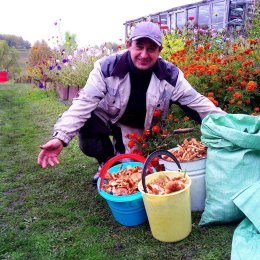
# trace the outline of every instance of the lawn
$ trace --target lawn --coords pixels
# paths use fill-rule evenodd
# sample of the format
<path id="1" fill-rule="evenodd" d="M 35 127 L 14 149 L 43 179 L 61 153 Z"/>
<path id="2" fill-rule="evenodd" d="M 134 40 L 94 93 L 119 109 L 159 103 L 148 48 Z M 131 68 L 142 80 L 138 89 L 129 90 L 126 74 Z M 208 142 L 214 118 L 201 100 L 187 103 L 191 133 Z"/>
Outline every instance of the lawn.
<path id="1" fill-rule="evenodd" d="M 201 227 L 197 226 L 201 216 L 200 212 L 192 213 L 192 233 L 185 239 L 176 243 L 165 243 L 158 241 L 152 237 L 148 223 L 133 227 L 122 226 L 114 220 L 104 199 L 100 197 L 95 187 L 92 186 L 91 179 L 98 165 L 96 161 L 83 155 L 78 148 L 76 137 L 62 153 L 60 157 L 61 164 L 57 167 L 44 170 L 38 167 L 36 163 L 40 145 L 49 139 L 52 133 L 52 127 L 59 115 L 68 108 L 67 104 L 61 103 L 54 92 L 45 92 L 30 85 L 16 84 L 0 84 L 0 162 L 0 259 L 39 260 L 77 260 L 140 260 L 144 259 L 155 260 L 221 260 L 230 259 L 232 236 L 237 224 L 231 225 Z"/>

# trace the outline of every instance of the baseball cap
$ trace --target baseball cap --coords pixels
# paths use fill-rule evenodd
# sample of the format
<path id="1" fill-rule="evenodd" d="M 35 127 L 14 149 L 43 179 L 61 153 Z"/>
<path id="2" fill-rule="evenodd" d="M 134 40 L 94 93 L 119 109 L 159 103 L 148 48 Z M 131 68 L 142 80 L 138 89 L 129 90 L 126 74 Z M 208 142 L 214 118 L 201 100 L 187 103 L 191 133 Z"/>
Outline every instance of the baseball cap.
<path id="1" fill-rule="evenodd" d="M 131 35 L 130 39 L 132 40 L 136 40 L 142 38 L 149 38 L 159 46 L 162 46 L 162 34 L 158 25 L 154 23 L 150 22 L 141 22 L 137 24 L 134 30 Z"/>

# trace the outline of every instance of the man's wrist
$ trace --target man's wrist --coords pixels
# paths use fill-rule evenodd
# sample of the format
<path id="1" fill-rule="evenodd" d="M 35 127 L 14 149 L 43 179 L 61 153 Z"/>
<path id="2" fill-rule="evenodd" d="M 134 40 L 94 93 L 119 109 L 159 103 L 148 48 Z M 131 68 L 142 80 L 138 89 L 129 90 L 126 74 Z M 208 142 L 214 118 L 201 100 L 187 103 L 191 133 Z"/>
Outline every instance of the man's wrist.
<path id="1" fill-rule="evenodd" d="M 55 139 L 56 139 L 60 141 L 60 142 L 63 146 L 64 147 L 67 145 L 60 139 L 56 137 L 52 138 Z"/>
<path id="2" fill-rule="evenodd" d="M 52 137 L 53 139 L 57 139 L 61 141 L 63 145 L 63 147 L 66 147 L 68 145 L 69 141 L 70 140 L 67 140 L 65 136 L 60 132 L 54 132 Z"/>

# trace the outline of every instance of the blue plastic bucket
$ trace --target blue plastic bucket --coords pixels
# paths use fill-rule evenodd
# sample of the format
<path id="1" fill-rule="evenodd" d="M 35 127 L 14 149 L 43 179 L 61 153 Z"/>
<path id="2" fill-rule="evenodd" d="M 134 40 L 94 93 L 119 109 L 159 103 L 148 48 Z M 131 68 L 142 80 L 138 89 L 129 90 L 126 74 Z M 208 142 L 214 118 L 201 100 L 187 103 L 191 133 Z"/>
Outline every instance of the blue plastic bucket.
<path id="1" fill-rule="evenodd" d="M 97 184 L 99 194 L 104 198 L 105 198 L 112 213 L 116 221 L 122 225 L 127 226 L 134 226 L 139 225 L 147 221 L 147 215 L 145 209 L 141 192 L 136 193 L 131 195 L 121 196 L 115 196 L 108 193 L 101 189 L 100 190 L 100 186 L 101 178 L 99 178 Z M 110 168 L 108 170 L 109 173 L 117 172 L 121 169 L 123 169 L 129 166 L 143 166 L 143 163 L 137 162 L 124 162 Z"/>

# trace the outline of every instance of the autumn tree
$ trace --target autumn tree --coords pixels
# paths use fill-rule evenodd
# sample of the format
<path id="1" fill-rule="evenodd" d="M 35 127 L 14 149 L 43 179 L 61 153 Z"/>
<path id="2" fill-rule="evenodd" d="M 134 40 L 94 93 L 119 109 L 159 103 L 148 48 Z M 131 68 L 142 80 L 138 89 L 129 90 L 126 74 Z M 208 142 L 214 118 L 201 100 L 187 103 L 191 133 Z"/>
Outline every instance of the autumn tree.
<path id="1" fill-rule="evenodd" d="M 28 76 L 39 82 L 43 81 L 43 82 L 47 80 L 48 78 L 48 72 L 50 61 L 51 58 L 53 54 L 51 49 L 48 45 L 44 40 L 40 41 L 37 41 L 32 47 L 29 53 L 27 66 L 27 70 Z"/>

